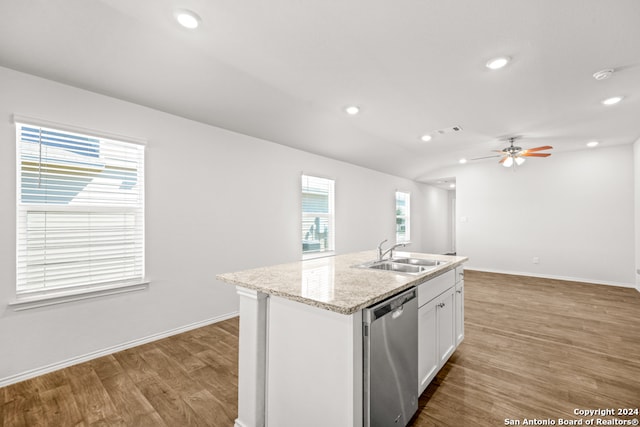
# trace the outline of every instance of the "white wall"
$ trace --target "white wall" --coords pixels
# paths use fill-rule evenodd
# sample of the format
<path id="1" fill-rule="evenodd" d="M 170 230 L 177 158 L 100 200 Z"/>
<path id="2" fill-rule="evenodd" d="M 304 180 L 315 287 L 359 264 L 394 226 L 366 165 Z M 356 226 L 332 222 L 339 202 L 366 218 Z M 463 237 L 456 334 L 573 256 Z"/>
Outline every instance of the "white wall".
<path id="1" fill-rule="evenodd" d="M 451 248 L 450 236 L 451 226 L 450 191 L 438 188 L 434 186 L 423 184 L 422 191 L 424 202 L 419 208 L 423 213 L 423 221 L 422 246 L 425 252 L 443 254 L 449 252 Z"/>
<path id="2" fill-rule="evenodd" d="M 336 182 L 336 246 L 338 254 L 372 248 L 384 238 L 394 240 L 395 226 L 394 192 L 398 188 L 413 192 L 415 207 L 422 205 L 420 186 L 413 182 L 184 119 L 136 105 L 6 69 L 0 68 L 0 340 L 0 385 L 38 373 L 40 369 L 92 353 L 132 344 L 141 339 L 176 329 L 233 315 L 238 307 L 234 287 L 215 281 L 217 273 L 298 260 L 301 255 L 299 228 L 300 172 L 335 178 Z M 15 299 L 15 129 L 11 121 L 11 114 L 30 116 L 65 124 L 147 139 L 146 178 L 146 201 L 147 271 L 151 284 L 149 290 L 17 312 L 6 305 Z M 413 250 L 421 250 L 421 217 L 419 209 L 412 209 Z"/>
<path id="3" fill-rule="evenodd" d="M 455 244 L 456 236 L 456 232 L 455 228 L 456 222 L 455 217 L 456 211 L 455 213 L 456 191 L 451 189 L 448 193 L 448 205 L 449 209 L 448 216 L 448 228 L 449 226 L 448 245 L 449 251 L 456 252 L 456 242 Z"/>
<path id="4" fill-rule="evenodd" d="M 595 149 L 564 153 L 558 152 L 546 159 L 530 159 L 516 171 L 501 167 L 494 161 L 476 162 L 439 172 L 434 176 L 455 176 L 457 183 L 457 253 L 470 258 L 467 268 L 579 280 L 589 282 L 631 286 L 635 283 L 634 232 L 633 152 L 631 145 L 608 147 L 601 146 Z M 533 257 L 539 257 L 539 264 L 532 264 Z M 460 222 L 464 216 L 468 222 Z"/>
<path id="5" fill-rule="evenodd" d="M 636 273 L 635 275 L 636 279 L 635 283 L 638 290 L 640 291 L 640 138 L 633 144 L 634 162 L 634 179 L 635 201 L 635 265 Z"/>

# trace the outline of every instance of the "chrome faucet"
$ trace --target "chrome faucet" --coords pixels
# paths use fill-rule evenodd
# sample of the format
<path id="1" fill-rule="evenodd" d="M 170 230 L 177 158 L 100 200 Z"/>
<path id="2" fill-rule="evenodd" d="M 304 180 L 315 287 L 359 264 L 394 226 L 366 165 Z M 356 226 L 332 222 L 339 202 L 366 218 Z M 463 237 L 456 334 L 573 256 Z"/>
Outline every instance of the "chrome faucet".
<path id="1" fill-rule="evenodd" d="M 389 239 L 386 239 L 380 243 L 377 248 L 378 252 L 378 261 L 382 261 L 387 253 L 389 253 L 389 258 L 387 259 L 392 259 L 393 257 L 393 251 L 398 247 L 404 247 L 410 244 L 412 242 L 408 242 L 398 243 L 394 245 L 390 248 L 383 252 L 382 245 Z"/>

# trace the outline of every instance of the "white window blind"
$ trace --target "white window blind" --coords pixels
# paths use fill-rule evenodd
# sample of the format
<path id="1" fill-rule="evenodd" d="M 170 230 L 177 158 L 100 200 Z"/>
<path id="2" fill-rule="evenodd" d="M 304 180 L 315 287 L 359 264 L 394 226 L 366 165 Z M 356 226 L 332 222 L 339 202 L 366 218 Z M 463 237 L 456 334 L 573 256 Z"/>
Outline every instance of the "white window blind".
<path id="1" fill-rule="evenodd" d="M 395 192 L 396 204 L 396 243 L 406 242 L 410 241 L 410 193 L 400 192 Z"/>
<path id="2" fill-rule="evenodd" d="M 302 175 L 302 244 L 303 254 L 325 252 L 334 250 L 334 180 L 310 176 Z"/>
<path id="3" fill-rule="evenodd" d="M 17 123 L 17 294 L 39 294 L 52 290 L 140 282 L 144 277 L 144 151 L 143 145 L 21 123 Z"/>

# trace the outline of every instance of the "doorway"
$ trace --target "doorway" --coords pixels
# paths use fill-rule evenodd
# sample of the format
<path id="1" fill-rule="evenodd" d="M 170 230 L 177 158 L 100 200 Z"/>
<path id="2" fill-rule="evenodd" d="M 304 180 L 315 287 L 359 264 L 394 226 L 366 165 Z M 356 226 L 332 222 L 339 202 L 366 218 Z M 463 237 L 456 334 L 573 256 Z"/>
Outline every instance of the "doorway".
<path id="1" fill-rule="evenodd" d="M 457 250 L 456 237 L 456 210 L 457 206 L 456 189 L 456 177 L 445 177 L 424 182 L 429 186 L 426 190 L 425 232 L 424 236 L 425 245 L 425 249 L 432 253 L 437 253 L 449 255 L 455 255 Z"/>

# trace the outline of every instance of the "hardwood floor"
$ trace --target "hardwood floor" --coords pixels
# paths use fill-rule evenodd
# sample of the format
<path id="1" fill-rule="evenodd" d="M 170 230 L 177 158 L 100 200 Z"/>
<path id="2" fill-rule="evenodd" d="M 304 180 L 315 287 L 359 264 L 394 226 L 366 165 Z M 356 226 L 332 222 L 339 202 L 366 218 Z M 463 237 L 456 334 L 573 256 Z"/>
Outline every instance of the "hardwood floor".
<path id="1" fill-rule="evenodd" d="M 421 397 L 418 412 L 410 425 L 414 427 L 439 426 L 504 426 L 506 420 L 553 419 L 583 420 L 608 417 L 574 415 L 574 409 L 640 408 L 640 293 L 633 289 L 467 271 L 465 279 L 465 340 Z M 232 426 L 237 413 L 237 379 L 238 319 L 226 321 L 94 360 L 0 389 L 0 427 L 71 426 Z M 619 416 L 623 421 L 639 418 Z"/>
<path id="2" fill-rule="evenodd" d="M 229 320 L 103 357 L 0 389 L 0 427 L 73 426 L 129 426 L 134 427 L 233 426 L 237 413 L 238 318 Z"/>
<path id="3" fill-rule="evenodd" d="M 640 293 L 633 289 L 534 278 L 467 271 L 465 275 L 465 340 L 420 398 L 419 411 L 411 426 L 505 426 L 506 420 L 543 419 L 587 420 L 593 418 L 609 419 L 614 417 L 591 417 L 574 415 L 574 409 L 640 408 Z M 639 417 L 617 417 L 627 421 Z"/>

